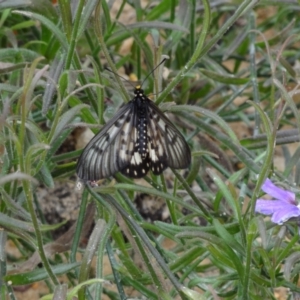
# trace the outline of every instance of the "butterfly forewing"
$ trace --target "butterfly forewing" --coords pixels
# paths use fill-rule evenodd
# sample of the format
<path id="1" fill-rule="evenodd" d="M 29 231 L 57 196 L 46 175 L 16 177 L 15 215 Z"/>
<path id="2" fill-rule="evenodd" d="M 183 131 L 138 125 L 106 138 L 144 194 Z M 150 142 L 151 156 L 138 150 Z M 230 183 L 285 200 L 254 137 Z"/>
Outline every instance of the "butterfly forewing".
<path id="1" fill-rule="evenodd" d="M 97 135 L 96 134 L 83 151 L 78 161 L 77 172 L 80 179 L 93 181 L 111 176 L 117 172 L 127 164 L 130 156 L 125 150 L 126 155 L 120 156 L 120 152 L 125 148 L 128 149 L 131 147 L 129 135 L 132 135 L 131 126 L 133 122 L 134 115 L 131 113 L 132 103 L 128 103 L 120 109 L 118 113 L 105 125 Z"/>
<path id="2" fill-rule="evenodd" d="M 79 178 L 85 181 L 94 181 L 114 175 L 118 170 L 128 177 L 139 178 L 144 177 L 150 169 L 155 175 L 159 175 L 168 167 L 179 169 L 188 167 L 191 160 L 191 152 L 183 136 L 169 120 L 150 99 L 146 97 L 140 87 L 136 87 L 135 92 L 135 96 L 132 101 L 122 107 L 119 111 L 88 144 L 81 155 L 78 162 L 77 171 Z"/>

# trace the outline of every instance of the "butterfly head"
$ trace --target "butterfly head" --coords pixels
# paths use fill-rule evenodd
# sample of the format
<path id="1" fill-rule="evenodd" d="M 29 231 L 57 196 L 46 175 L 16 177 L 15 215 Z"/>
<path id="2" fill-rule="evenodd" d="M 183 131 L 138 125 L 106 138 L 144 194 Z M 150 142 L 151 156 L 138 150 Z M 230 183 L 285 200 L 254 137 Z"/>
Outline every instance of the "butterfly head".
<path id="1" fill-rule="evenodd" d="M 134 96 L 144 97 L 144 91 L 141 87 L 141 85 L 137 85 L 135 88 L 134 94 L 136 95 Z"/>

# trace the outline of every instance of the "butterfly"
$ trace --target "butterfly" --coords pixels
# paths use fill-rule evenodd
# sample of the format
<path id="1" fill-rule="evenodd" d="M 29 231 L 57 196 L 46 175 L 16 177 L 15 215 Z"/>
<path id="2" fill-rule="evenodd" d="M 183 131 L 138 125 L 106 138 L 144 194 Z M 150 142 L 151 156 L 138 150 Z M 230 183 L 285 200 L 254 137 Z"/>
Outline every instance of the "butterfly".
<path id="1" fill-rule="evenodd" d="M 146 95 L 139 84 L 134 91 L 134 98 L 129 102 L 120 108 L 113 118 L 103 127 L 99 133 L 95 135 L 85 148 L 79 158 L 77 165 L 77 174 L 80 179 L 84 181 L 96 181 L 113 175 L 118 172 L 132 178 L 142 178 L 151 170 L 154 175 L 159 175 L 168 167 L 179 169 L 187 168 L 191 161 L 191 151 L 184 137 L 161 110 Z"/>

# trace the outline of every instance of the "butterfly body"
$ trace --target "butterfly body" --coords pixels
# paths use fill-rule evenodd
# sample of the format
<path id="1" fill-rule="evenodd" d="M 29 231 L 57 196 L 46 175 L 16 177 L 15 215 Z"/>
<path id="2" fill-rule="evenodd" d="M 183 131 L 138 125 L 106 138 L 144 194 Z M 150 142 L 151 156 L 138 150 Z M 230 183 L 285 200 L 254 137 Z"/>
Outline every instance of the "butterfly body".
<path id="1" fill-rule="evenodd" d="M 148 145 L 147 124 L 147 100 L 148 99 L 143 96 L 143 91 L 142 91 L 131 101 L 135 102 L 136 108 L 138 117 L 137 118 L 137 142 L 136 146 L 138 146 L 138 151 L 141 156 L 143 159 L 147 156 L 148 152 L 147 143 Z"/>
<path id="2" fill-rule="evenodd" d="M 89 143 L 83 151 L 78 161 L 77 172 L 79 178 L 85 181 L 94 181 L 114 175 L 118 171 L 129 177 L 136 178 L 144 177 L 150 169 L 156 175 L 161 174 L 168 166 L 176 169 L 185 168 L 190 164 L 191 156 L 190 150 L 183 136 L 151 100 L 145 96 L 143 91 L 138 85 L 135 90 L 135 97 L 121 108 L 117 113 Z"/>

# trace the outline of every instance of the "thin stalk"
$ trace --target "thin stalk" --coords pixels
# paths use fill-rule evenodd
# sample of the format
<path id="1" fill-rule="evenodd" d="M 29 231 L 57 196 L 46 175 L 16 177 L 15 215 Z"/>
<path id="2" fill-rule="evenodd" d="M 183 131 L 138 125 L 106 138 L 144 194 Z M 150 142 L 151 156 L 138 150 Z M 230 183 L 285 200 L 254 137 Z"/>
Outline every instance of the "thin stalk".
<path id="1" fill-rule="evenodd" d="M 102 0 L 99 0 L 99 2 L 96 8 L 95 13 L 95 33 L 98 39 L 101 46 L 101 48 L 106 59 L 111 69 L 115 76 L 115 78 L 119 85 L 121 89 L 121 94 L 125 103 L 127 103 L 130 99 L 128 94 L 120 78 L 117 74 L 118 73 L 112 60 L 110 56 L 104 40 L 103 31 L 102 33 L 101 14 L 101 10 Z"/>
<path id="2" fill-rule="evenodd" d="M 88 192 L 86 189 L 83 191 L 82 198 L 82 202 L 81 202 L 79 214 L 77 220 L 76 228 L 71 248 L 70 258 L 70 262 L 72 263 L 76 262 L 76 254 L 80 239 L 80 237 L 84 221 L 84 218 L 86 210 L 88 199 Z"/>
<path id="3" fill-rule="evenodd" d="M 91 51 L 93 53 L 91 54 L 93 58 L 97 64 L 99 69 L 101 69 L 103 71 L 101 68 L 102 66 L 100 59 L 98 55 L 98 51 L 96 51 L 96 45 L 95 47 L 94 42 L 89 32 L 87 31 L 84 33 L 88 44 Z"/>
<path id="4" fill-rule="evenodd" d="M 99 119 L 99 124 L 103 125 L 104 123 L 105 125 L 104 114 L 104 89 L 102 88 L 97 87 L 96 90 L 98 102 L 98 108 L 97 112 Z M 98 84 L 99 82 L 99 85 L 103 86 L 103 83 L 101 70 L 99 64 L 92 58 L 91 57 L 91 61 L 93 65 L 95 75 L 95 79 Z"/>
<path id="5" fill-rule="evenodd" d="M 93 92 L 91 88 L 87 88 L 86 90 L 87 96 L 92 105 L 94 110 L 97 111 L 97 101 Z M 73 58 L 73 62 L 75 69 L 80 70 L 81 68 L 81 63 L 77 53 L 75 51 L 75 54 Z M 89 83 L 86 78 L 84 74 L 81 72 L 79 72 L 79 77 L 81 85 L 84 86 L 88 85 Z"/>
<path id="6" fill-rule="evenodd" d="M 212 220 L 212 218 L 209 213 L 198 198 L 196 196 L 188 184 L 180 174 L 174 169 L 172 169 L 173 172 L 178 180 L 182 185 L 187 192 L 195 203 L 201 210 L 208 220 L 210 223 Z"/>
<path id="7" fill-rule="evenodd" d="M 79 0 L 78 6 L 76 12 L 75 18 L 74 19 L 73 28 L 72 32 L 69 46 L 66 61 L 66 67 L 65 65 L 66 70 L 69 70 L 71 68 L 72 60 L 74 54 L 75 48 L 77 41 L 77 36 L 80 22 L 83 9 L 84 8 L 85 0 Z"/>
<path id="8" fill-rule="evenodd" d="M 155 271 L 155 264 L 153 265 L 151 256 L 141 241 L 141 236 L 134 234 L 135 232 L 131 225 L 129 224 L 127 224 L 127 225 L 132 232 L 135 243 L 139 250 L 140 254 L 142 257 L 143 263 L 145 263 L 146 267 L 148 270 L 152 279 L 156 290 L 160 292 L 163 291 L 164 291 L 163 284 L 160 280 Z"/>
<path id="9" fill-rule="evenodd" d="M 170 11 L 170 23 L 173 23 L 175 19 L 175 12 L 176 6 L 176 2 L 175 0 L 171 0 Z"/>
<path id="10" fill-rule="evenodd" d="M 204 55 L 202 50 L 207 33 L 208 34 L 210 23 L 210 8 L 209 3 L 207 0 L 203 0 L 204 10 L 203 27 L 196 47 L 195 51 L 192 56 L 188 63 L 185 66 L 170 83 L 164 90 L 160 95 L 157 100 L 156 103 L 157 104 L 161 103 L 166 97 L 175 87 L 182 79 L 185 75 L 193 66 L 200 58 L 200 57 Z"/>
<path id="11" fill-rule="evenodd" d="M 6 263 L 7 263 L 6 253 L 5 248 L 7 240 L 7 232 L 2 227 L 0 230 L 0 290 L 4 290 L 5 283 L 4 276 L 6 275 L 7 269 Z M 2 299 L 1 296 L 0 299 Z"/>
<path id="12" fill-rule="evenodd" d="M 37 243 L 37 250 L 39 254 L 44 267 L 48 274 L 52 282 L 55 286 L 59 285 L 59 282 L 52 270 L 47 257 L 44 251 L 43 244 L 42 235 L 39 226 L 33 203 L 33 199 L 32 194 L 33 192 L 31 188 L 31 183 L 26 180 L 23 180 L 22 183 L 27 202 L 28 210 L 31 216 L 32 223 L 35 230 L 35 232 Z"/>
<path id="13" fill-rule="evenodd" d="M 176 6 L 176 2 L 175 0 L 171 0 L 170 7 L 170 18 L 169 22 L 172 23 L 174 23 L 175 17 Z M 171 56 L 172 58 L 172 49 L 170 49 L 168 54 L 170 58 Z M 172 66 L 171 65 L 171 61 L 168 61 L 167 64 L 168 67 Z M 172 33 L 167 31 L 167 34 L 171 34 Z"/>
<path id="14" fill-rule="evenodd" d="M 256 57 L 255 44 L 256 40 L 255 23 L 256 19 L 255 18 L 255 13 L 252 11 L 249 15 L 249 23 L 250 27 L 249 38 L 249 48 L 250 70 L 250 75 L 253 91 L 253 100 L 258 106 L 260 102 L 259 95 L 257 78 L 256 69 Z M 256 136 L 259 134 L 260 126 L 260 120 L 259 115 L 256 111 L 255 114 L 255 122 L 253 135 Z"/>
<path id="15" fill-rule="evenodd" d="M 244 277 L 242 280 L 242 299 L 246 300 L 250 299 L 249 296 L 249 291 L 251 276 L 251 263 L 253 259 L 252 255 L 253 251 L 253 249 L 252 245 L 257 233 L 256 230 L 256 223 L 252 218 L 252 222 L 250 222 L 250 226 L 249 226 L 247 238 L 246 255 L 245 268 Z"/>
<path id="16" fill-rule="evenodd" d="M 191 2 L 190 4 L 192 8 L 191 14 L 190 31 L 190 54 L 191 56 L 194 51 L 195 43 L 195 26 L 196 22 L 195 18 L 196 14 L 196 2 L 195 0 L 191 0 Z"/>
<path id="17" fill-rule="evenodd" d="M 67 53 L 65 68 L 65 70 L 70 70 L 72 63 L 74 67 L 77 71 L 81 69 L 81 65 L 80 60 L 75 50 L 76 45 L 77 43 L 77 39 L 78 31 L 82 14 L 83 9 L 85 2 L 85 0 L 80 0 L 77 8 L 72 31 L 71 36 L 68 40 L 69 41 L 69 45 Z M 95 111 L 97 111 L 97 102 L 90 88 L 89 87 L 86 91 L 88 99 L 90 100 Z M 89 83 L 86 79 L 84 74 L 80 72 L 79 77 L 80 81 L 83 86 Z M 62 94 L 60 98 L 64 98 L 64 94 Z M 67 36 L 68 38 L 68 33 Z"/>
<path id="18" fill-rule="evenodd" d="M 78 283 L 82 283 L 88 279 L 91 268 L 92 260 L 95 255 L 96 249 L 97 249 L 101 239 L 107 230 L 107 226 L 106 222 L 102 219 L 98 219 L 92 232 L 89 239 L 88 244 L 84 253 L 81 264 L 78 279 Z M 78 291 L 78 300 L 83 300 L 87 299 L 86 294 L 86 288 L 84 287 Z M 92 299 L 91 296 L 90 299 Z"/>
<path id="19" fill-rule="evenodd" d="M 141 59 L 141 49 L 136 43 L 135 49 L 136 53 L 137 71 L 137 76 L 140 80 L 142 74 Z M 134 7 L 135 9 L 137 22 L 141 22 L 143 17 L 143 12 L 141 6 L 141 4 L 139 0 L 135 1 L 134 2 Z M 140 28 L 137 33 L 138 36 L 141 31 Z"/>
<path id="20" fill-rule="evenodd" d="M 106 248 L 108 256 L 112 269 L 113 274 L 118 291 L 120 299 L 127 299 L 126 294 L 122 285 L 121 284 L 122 280 L 118 271 L 118 264 L 114 255 L 111 245 L 110 241 L 107 241 L 106 246 Z M 97 297 L 96 299 L 98 299 Z"/>
<path id="21" fill-rule="evenodd" d="M 173 224 L 178 225 L 177 219 L 176 217 L 176 213 L 175 211 L 173 202 L 168 199 L 165 199 L 167 204 L 171 219 Z M 160 176 L 161 180 L 163 189 L 163 192 L 168 193 L 164 176 L 162 175 Z M 175 194 L 174 196 L 176 196 Z"/>
<path id="22" fill-rule="evenodd" d="M 60 14 L 62 21 L 63 27 L 67 37 L 67 39 L 69 42 L 71 37 L 72 31 L 72 16 L 71 12 L 70 5 L 71 4 L 69 0 L 58 0 L 59 10 L 60 8 Z"/>
<path id="23" fill-rule="evenodd" d="M 126 0 L 123 0 L 118 11 L 116 15 L 115 20 L 112 24 L 110 28 L 109 27 L 105 35 L 104 39 L 107 40 L 107 37 L 109 37 L 113 34 L 112 33 L 114 30 L 118 20 L 123 11 L 124 7 L 126 3 Z"/>
<path id="24" fill-rule="evenodd" d="M 101 206 L 106 213 L 108 217 L 107 219 L 106 217 L 107 225 L 107 229 L 102 236 L 99 245 L 97 253 L 98 253 L 97 257 L 96 268 L 96 278 L 103 278 L 103 257 L 105 252 L 105 248 L 107 249 L 108 253 L 109 256 L 110 254 L 107 247 L 107 245 L 108 241 L 114 226 L 116 223 L 116 214 L 113 208 L 99 195 L 99 199 L 101 200 L 101 203 L 96 203 Z M 95 299 L 101 299 L 102 289 L 103 291 L 103 286 L 102 284 L 98 284 L 95 290 Z M 118 285 L 120 285 L 120 281 L 116 281 L 116 283 L 119 293 L 122 288 Z M 90 186 L 89 185 L 87 188 L 88 192 L 90 188 Z M 111 263 L 113 264 L 112 260 L 110 259 Z"/>

